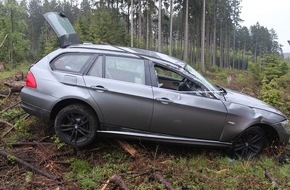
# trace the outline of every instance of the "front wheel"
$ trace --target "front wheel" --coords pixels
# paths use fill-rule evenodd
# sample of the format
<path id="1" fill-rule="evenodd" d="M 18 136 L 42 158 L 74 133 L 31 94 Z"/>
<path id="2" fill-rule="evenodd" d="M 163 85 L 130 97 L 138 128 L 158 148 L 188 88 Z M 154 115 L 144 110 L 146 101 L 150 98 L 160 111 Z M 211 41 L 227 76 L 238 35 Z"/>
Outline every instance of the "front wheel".
<path id="1" fill-rule="evenodd" d="M 244 159 L 248 159 L 256 156 L 260 154 L 262 151 L 264 147 L 265 141 L 265 132 L 259 127 L 255 126 L 248 129 L 239 136 L 235 141 L 232 148 L 233 152 L 236 157 Z"/>
<path id="2" fill-rule="evenodd" d="M 55 131 L 61 140 L 71 146 L 77 148 L 81 148 L 86 146 L 90 144 L 96 138 L 96 134 L 98 123 L 96 115 L 92 109 L 84 105 L 80 104 L 74 104 L 66 107 L 61 110 L 57 115 L 55 121 Z"/>

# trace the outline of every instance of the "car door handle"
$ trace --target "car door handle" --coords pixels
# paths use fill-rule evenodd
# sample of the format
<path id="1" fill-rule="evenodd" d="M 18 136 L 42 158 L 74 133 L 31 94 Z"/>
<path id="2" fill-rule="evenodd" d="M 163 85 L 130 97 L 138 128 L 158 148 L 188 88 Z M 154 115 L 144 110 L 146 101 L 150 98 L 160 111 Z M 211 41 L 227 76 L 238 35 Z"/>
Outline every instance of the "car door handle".
<path id="1" fill-rule="evenodd" d="M 108 91 L 108 89 L 100 85 L 96 85 L 98 86 L 91 86 L 90 88 L 99 92 L 103 92 Z"/>
<path id="2" fill-rule="evenodd" d="M 161 98 L 157 98 L 155 99 L 163 104 L 175 103 L 173 101 L 167 98 L 163 97 Z"/>

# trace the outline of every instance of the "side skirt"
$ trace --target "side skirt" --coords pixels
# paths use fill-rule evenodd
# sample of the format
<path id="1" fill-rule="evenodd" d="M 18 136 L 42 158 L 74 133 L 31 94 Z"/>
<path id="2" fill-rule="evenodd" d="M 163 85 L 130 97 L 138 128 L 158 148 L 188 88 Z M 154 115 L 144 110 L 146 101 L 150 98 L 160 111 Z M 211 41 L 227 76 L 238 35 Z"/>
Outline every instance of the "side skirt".
<path id="1" fill-rule="evenodd" d="M 130 131 L 127 129 L 126 131 L 106 130 L 100 130 L 96 131 L 100 134 L 109 135 L 115 135 L 129 138 L 140 139 L 148 140 L 152 141 L 156 141 L 174 143 L 197 145 L 208 146 L 219 147 L 228 148 L 232 146 L 232 143 L 209 140 L 205 140 L 188 138 L 178 137 L 166 135 L 154 134 L 146 132 L 137 132 L 136 130 Z"/>

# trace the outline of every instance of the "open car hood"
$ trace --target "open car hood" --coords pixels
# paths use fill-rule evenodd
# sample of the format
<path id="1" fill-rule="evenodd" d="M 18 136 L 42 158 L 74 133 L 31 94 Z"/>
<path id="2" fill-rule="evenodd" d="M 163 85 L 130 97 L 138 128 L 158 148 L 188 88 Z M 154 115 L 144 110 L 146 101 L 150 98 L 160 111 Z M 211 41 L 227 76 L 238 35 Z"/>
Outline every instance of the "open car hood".
<path id="1" fill-rule="evenodd" d="M 46 20 L 57 36 L 58 39 L 60 44 L 60 47 L 63 48 L 67 47 L 67 46 L 80 43 L 80 39 L 78 35 L 76 33 L 73 27 L 68 19 L 63 13 L 53 12 L 48 12 L 43 15 Z"/>

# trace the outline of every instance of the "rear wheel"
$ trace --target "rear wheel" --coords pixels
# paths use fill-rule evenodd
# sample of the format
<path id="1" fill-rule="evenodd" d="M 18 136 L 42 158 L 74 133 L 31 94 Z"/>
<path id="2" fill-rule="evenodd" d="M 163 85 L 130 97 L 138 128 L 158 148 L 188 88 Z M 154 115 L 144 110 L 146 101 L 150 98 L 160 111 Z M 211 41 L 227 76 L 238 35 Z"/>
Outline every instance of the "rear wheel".
<path id="1" fill-rule="evenodd" d="M 96 115 L 92 109 L 84 105 L 80 104 L 74 104 L 66 107 L 61 110 L 57 115 L 55 121 L 55 131 L 61 140 L 66 143 L 73 147 L 77 148 L 81 148 L 86 146 L 90 144 L 96 138 L 96 134 L 98 123 Z"/>
<path id="2" fill-rule="evenodd" d="M 255 126 L 248 129 L 238 137 L 235 141 L 233 145 L 233 152 L 235 156 L 239 158 L 248 159 L 256 156 L 260 154 L 262 151 L 264 147 L 266 137 L 264 131 L 259 127 Z"/>

